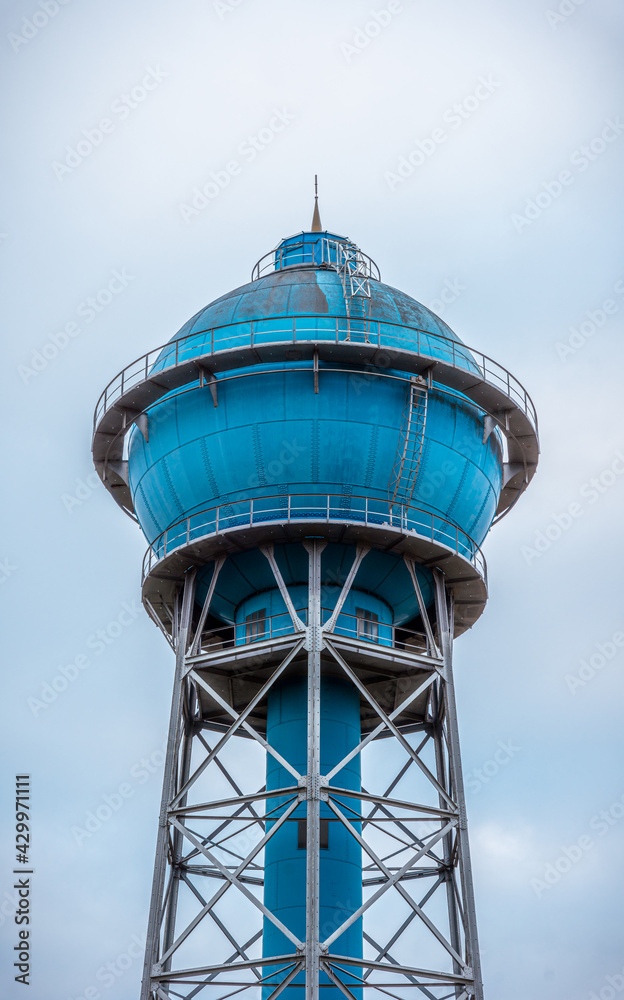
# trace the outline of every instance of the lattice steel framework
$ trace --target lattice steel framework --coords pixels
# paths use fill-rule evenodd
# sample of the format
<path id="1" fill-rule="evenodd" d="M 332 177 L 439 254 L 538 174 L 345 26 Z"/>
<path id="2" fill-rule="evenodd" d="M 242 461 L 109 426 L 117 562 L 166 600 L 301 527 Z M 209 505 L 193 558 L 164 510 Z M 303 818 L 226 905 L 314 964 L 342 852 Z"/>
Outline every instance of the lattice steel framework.
<path id="1" fill-rule="evenodd" d="M 428 616 L 412 557 L 404 555 L 420 608 L 423 633 L 385 646 L 366 637 L 335 632 L 340 613 L 369 545 L 357 545 L 354 562 L 330 614 L 322 611 L 321 554 L 325 540 L 303 541 L 309 555 L 308 613 L 296 612 L 269 543 L 262 548 L 285 600 L 291 625 L 277 636 L 268 628 L 256 641 L 230 646 L 205 628 L 224 556 L 215 557 L 211 581 L 200 614 L 195 606 L 196 569 L 190 567 L 180 584 L 168 620 L 159 623 L 170 634 L 177 657 L 141 1000 L 203 997 L 222 1000 L 237 994 L 272 1000 L 289 988 L 306 1000 L 318 1000 L 332 985 L 350 1000 L 411 996 L 483 1000 L 452 669 L 453 597 L 442 571 L 435 568 L 435 617 Z M 306 936 L 302 940 L 263 905 L 263 848 L 302 803 L 306 805 Z M 341 824 L 362 848 L 363 902 L 354 913 L 345 899 L 345 919 L 337 926 L 319 926 L 320 806 L 323 801 L 331 812 L 330 823 Z M 294 669 L 308 671 L 308 771 L 303 775 L 265 740 L 266 696 L 272 686 Z M 326 669 L 354 684 L 360 694 L 362 733 L 361 743 L 327 774 L 320 773 L 320 685 Z M 262 958 L 262 926 L 267 919 L 280 928 L 291 945 L 288 955 Z M 340 955 L 340 934 L 362 916 L 364 932 L 364 958 Z M 264 757 L 271 753 L 293 778 L 289 787 L 267 792 L 264 782 Z M 361 755 L 363 791 L 340 788 L 340 770 L 357 754 Z"/>

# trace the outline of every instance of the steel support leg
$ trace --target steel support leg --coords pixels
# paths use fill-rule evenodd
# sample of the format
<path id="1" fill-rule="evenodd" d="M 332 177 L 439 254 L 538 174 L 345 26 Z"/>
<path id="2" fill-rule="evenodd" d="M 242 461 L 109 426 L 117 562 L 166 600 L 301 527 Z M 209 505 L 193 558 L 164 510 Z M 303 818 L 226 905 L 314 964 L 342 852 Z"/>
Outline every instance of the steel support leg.
<path id="1" fill-rule="evenodd" d="M 460 917 L 455 888 L 453 857 L 453 835 L 450 833 L 445 836 L 443 843 L 443 854 L 445 866 L 444 878 L 445 880 L 449 921 L 450 939 L 453 946 L 459 954 L 462 950 L 462 940 L 460 926 Z M 437 681 L 432 699 L 434 716 L 433 731 L 436 765 L 436 771 L 438 782 L 444 787 L 448 788 L 449 783 L 448 778 L 447 755 L 444 740 L 444 694 L 441 681 Z M 461 970 L 459 963 L 454 959 L 453 968 L 455 973 L 459 974 Z M 455 996 L 460 997 L 463 988 L 458 985 L 455 989 Z M 441 794 L 439 800 L 441 809 L 446 804 Z"/>
<path id="2" fill-rule="evenodd" d="M 161 912 L 167 865 L 168 827 L 168 808 L 174 792 L 178 756 L 183 724 L 182 706 L 184 665 L 189 636 L 195 587 L 195 572 L 186 577 L 181 604 L 176 610 L 176 633 L 175 637 L 176 663 L 168 739 L 165 763 L 154 872 L 149 913 L 144 967 L 140 998 L 146 1000 L 150 998 L 152 968 L 157 956 L 161 922 Z"/>
<path id="3" fill-rule="evenodd" d="M 465 909 L 466 927 L 466 958 L 473 971 L 475 1000 L 483 1000 L 483 987 L 479 952 L 474 891 L 468 835 L 466 810 L 452 665 L 453 615 L 452 597 L 447 593 L 443 574 L 438 570 L 434 570 L 436 590 L 436 607 L 438 627 L 438 636 L 444 663 L 444 678 L 446 721 L 449 745 L 449 764 L 452 789 L 459 813 L 457 833 L 460 853 L 459 870 Z"/>
<path id="4" fill-rule="evenodd" d="M 163 944 L 163 951 L 167 953 L 174 940 L 180 880 L 179 863 L 181 854 L 183 837 L 179 830 L 175 829 L 172 836 L 171 883 L 167 903 Z M 180 786 L 185 784 L 189 777 L 192 751 L 193 732 L 190 724 L 190 720 L 186 720 L 181 757 L 180 776 L 176 784 Z M 171 969 L 171 955 L 164 964 L 164 969 Z M 187 796 L 183 795 L 180 805 L 183 807 L 186 803 Z"/>

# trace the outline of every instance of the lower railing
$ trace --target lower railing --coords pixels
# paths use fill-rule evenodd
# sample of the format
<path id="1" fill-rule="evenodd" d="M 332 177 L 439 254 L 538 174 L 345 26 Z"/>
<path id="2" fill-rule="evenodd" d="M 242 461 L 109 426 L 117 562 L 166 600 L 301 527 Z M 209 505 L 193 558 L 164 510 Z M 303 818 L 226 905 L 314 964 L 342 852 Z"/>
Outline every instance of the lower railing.
<path id="1" fill-rule="evenodd" d="M 276 614 L 232 624 L 224 623 L 214 628 L 203 630 L 197 648 L 197 653 L 212 653 L 237 646 L 269 640 L 282 638 L 287 635 L 292 635 L 295 630 L 288 610 Z M 341 611 L 338 616 L 332 633 L 336 635 L 419 653 L 427 653 L 427 639 L 425 634 L 408 627 L 395 626 L 384 622 L 377 622 Z M 295 610 L 303 625 L 307 625 L 308 608 Z M 334 609 L 322 607 L 322 621 L 324 625 L 331 617 Z"/>
<path id="2" fill-rule="evenodd" d="M 416 535 L 433 543 L 440 544 L 470 562 L 482 578 L 486 580 L 486 563 L 481 549 L 471 537 L 451 521 L 437 514 L 409 505 L 369 497 L 347 496 L 340 494 L 291 494 L 257 497 L 218 505 L 185 517 L 162 532 L 152 543 L 143 560 L 143 581 L 155 565 L 176 550 L 202 539 L 238 529 L 273 523 L 289 524 L 309 521 L 331 523 L 359 524 L 369 527 L 388 527 Z"/>

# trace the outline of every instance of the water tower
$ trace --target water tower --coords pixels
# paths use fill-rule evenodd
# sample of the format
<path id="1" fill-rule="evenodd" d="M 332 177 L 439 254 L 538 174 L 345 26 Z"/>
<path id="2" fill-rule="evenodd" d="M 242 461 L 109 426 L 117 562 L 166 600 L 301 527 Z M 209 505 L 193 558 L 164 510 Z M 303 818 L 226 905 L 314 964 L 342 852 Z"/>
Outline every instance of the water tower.
<path id="1" fill-rule="evenodd" d="M 405 293 L 381 282 L 378 266 L 349 239 L 322 229 L 317 205 L 310 230 L 285 239 L 253 268 L 251 281 L 218 298 L 188 321 L 172 340 L 129 365 L 106 387 L 95 413 L 93 452 L 97 470 L 115 501 L 138 522 L 149 542 L 142 575 L 143 605 L 174 650 L 176 665 L 141 999 L 248 996 L 307 1000 L 373 997 L 479 998 L 483 997 L 452 670 L 452 640 L 474 624 L 487 602 L 486 565 L 480 546 L 491 525 L 514 505 L 534 474 L 538 456 L 537 420 L 532 401 L 518 381 L 495 361 L 463 345 L 443 321 Z"/>

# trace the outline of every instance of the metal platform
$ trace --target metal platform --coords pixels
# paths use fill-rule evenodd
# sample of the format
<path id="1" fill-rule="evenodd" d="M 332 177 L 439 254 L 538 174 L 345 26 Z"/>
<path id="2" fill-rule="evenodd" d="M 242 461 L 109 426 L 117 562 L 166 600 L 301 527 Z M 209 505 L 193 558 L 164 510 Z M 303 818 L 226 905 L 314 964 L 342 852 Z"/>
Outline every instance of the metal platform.
<path id="1" fill-rule="evenodd" d="M 483 612 L 487 599 L 487 571 L 485 559 L 479 546 L 459 529 L 427 512 L 411 507 L 399 508 L 432 520 L 429 536 L 401 529 L 408 519 L 399 515 L 394 524 L 367 523 L 364 519 L 349 521 L 344 509 L 336 509 L 340 521 L 327 518 L 298 518 L 285 509 L 277 510 L 272 521 L 263 510 L 263 520 L 258 523 L 253 520 L 253 502 L 250 502 L 250 515 L 246 523 L 228 527 L 231 515 L 224 516 L 219 524 L 219 507 L 193 515 L 164 532 L 147 551 L 143 562 L 142 596 L 147 610 L 167 632 L 175 594 L 180 588 L 189 569 L 208 564 L 219 557 L 270 543 L 289 543 L 320 535 L 328 541 L 359 544 L 409 557 L 424 566 L 443 569 L 455 606 L 455 636 L 469 629 Z M 436 539 L 435 521 L 448 525 L 448 543 L 455 534 L 455 546 Z M 200 519 L 207 520 L 217 529 L 200 534 L 193 524 L 201 524 Z M 170 532 L 173 539 L 171 551 L 167 547 L 167 536 Z M 292 498 L 280 497 L 286 504 Z M 227 503 L 224 508 L 230 511 L 232 505 Z"/>

